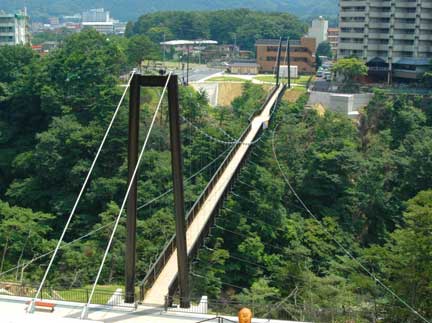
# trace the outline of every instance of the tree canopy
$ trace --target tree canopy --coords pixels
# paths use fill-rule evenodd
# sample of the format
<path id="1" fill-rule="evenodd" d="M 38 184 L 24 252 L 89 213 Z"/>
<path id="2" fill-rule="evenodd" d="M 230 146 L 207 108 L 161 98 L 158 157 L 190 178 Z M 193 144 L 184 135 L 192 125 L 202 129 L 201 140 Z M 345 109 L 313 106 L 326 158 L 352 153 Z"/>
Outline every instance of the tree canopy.
<path id="1" fill-rule="evenodd" d="M 193 12 L 174 11 L 150 13 L 142 16 L 133 24 L 129 25 L 125 35 L 130 36 L 138 34 L 148 36 L 154 41 L 159 42 L 163 40 L 165 35 L 165 40 L 180 39 L 210 39 L 215 40 L 222 44 L 232 44 L 235 42 L 243 49 L 254 50 L 255 41 L 260 38 L 276 38 L 289 36 L 294 39 L 300 38 L 306 32 L 306 25 L 293 15 L 286 13 L 270 13 L 258 12 L 245 9 L 239 9 L 235 10 L 228 10 Z"/>
<path id="2" fill-rule="evenodd" d="M 315 321 L 415 321 L 415 315 L 365 273 L 364 267 L 426 317 L 430 317 L 430 232 L 432 208 L 432 127 L 431 98 L 427 96 L 393 95 L 377 90 L 357 123 L 340 114 L 328 112 L 321 114 L 307 107 L 307 93 L 296 102 L 282 101 L 268 130 L 252 149 L 250 157 L 234 183 L 214 226 L 191 264 L 193 298 L 205 295 L 222 302 L 259 303 L 258 315 Z M 86 31 L 67 38 L 57 50 L 41 59 L 26 47 L 1 47 L 0 114 L 0 272 L 9 271 L 2 279 L 32 284 L 41 278 L 47 258 L 37 258 L 53 249 L 122 92 L 119 79 L 131 61 L 124 51 L 130 42 L 102 36 L 94 31 Z M 128 111 L 122 107 L 69 230 L 63 245 L 47 283 L 53 289 L 81 288 L 93 281 L 96 273 L 95 263 L 99 263 L 126 188 L 127 178 L 127 133 Z M 197 92 L 189 87 L 180 87 L 181 114 L 195 125 L 181 124 L 186 208 L 190 209 L 230 147 L 222 142 L 239 136 L 247 126 L 249 117 L 264 103 L 267 92 L 261 85 L 246 83 L 240 96 L 228 107 L 210 107 L 205 92 Z M 142 277 L 174 232 L 173 204 L 168 122 L 166 114 L 167 103 L 165 99 L 138 176 L 138 205 L 137 276 Z M 125 227 L 122 219 L 101 278 L 101 284 L 123 284 Z M 142 129 L 148 126 L 160 93 L 159 89 L 142 89 L 141 120 Z M 135 44 L 148 44 L 149 36 L 138 35 Z M 293 190 L 307 205 L 314 217 L 302 207 Z M 273 144 L 284 174 L 283 178 L 273 153 Z M 25 265 L 20 273 L 15 269 L 18 264 Z"/>

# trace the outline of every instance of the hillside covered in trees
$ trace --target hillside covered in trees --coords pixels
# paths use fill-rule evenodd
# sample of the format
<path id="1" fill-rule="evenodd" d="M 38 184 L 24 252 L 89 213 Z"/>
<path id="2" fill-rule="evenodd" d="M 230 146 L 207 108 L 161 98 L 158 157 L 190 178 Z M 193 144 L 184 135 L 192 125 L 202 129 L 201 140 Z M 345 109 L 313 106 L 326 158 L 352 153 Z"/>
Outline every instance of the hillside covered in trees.
<path id="1" fill-rule="evenodd" d="M 68 15 L 81 12 L 88 9 L 102 7 L 108 9 L 116 19 L 128 20 L 132 20 L 145 13 L 160 11 L 175 10 L 191 11 L 208 10 L 233 9 L 245 8 L 255 10 L 278 12 L 289 12 L 302 17 L 311 17 L 321 15 L 325 15 L 336 17 L 338 12 L 338 4 L 337 0 L 325 0 L 318 2 L 311 0 L 266 0 L 262 1 L 254 0 L 216 0 L 212 1 L 194 0 L 167 0 L 163 1 L 149 0 L 144 1 L 136 0 L 124 0 L 120 1 L 108 0 L 77 0 L 73 1 L 59 0 L 2 0 L 2 9 L 10 11 L 20 9 L 27 6 L 32 16 L 37 19 L 42 19 L 54 15 Z"/>
<path id="2" fill-rule="evenodd" d="M 271 127 L 254 149 L 250 159 L 240 175 L 209 237 L 192 263 L 193 297 L 208 295 L 210 299 L 263 304 L 257 316 L 277 316 L 276 310 L 285 310 L 292 319 L 320 321 L 353 319 L 357 322 L 369 322 L 379 318 L 387 322 L 419 322 L 418 318 L 368 274 L 365 269 L 426 317 L 431 319 L 432 241 L 432 120 L 431 99 L 414 96 L 393 96 L 377 91 L 373 100 L 363 112 L 359 124 L 339 114 L 327 113 L 323 115 L 305 107 L 306 95 L 295 103 L 282 102 Z M 33 259 L 53 249 L 122 91 L 117 79 L 129 59 L 124 42 L 109 40 L 93 31 L 86 31 L 67 38 L 60 48 L 42 59 L 26 47 L 0 47 L 0 222 L 0 281 L 20 281 L 30 285 L 39 282 L 49 258 Z M 63 247 L 48 278 L 48 286 L 55 288 L 81 288 L 93 281 L 122 198 L 126 188 L 127 109 L 122 109 L 66 238 L 69 243 L 92 231 L 89 236 Z M 205 93 L 198 93 L 188 87 L 181 87 L 181 114 L 202 131 L 186 123 L 182 125 L 186 196 L 186 208 L 190 207 L 206 184 L 229 147 L 204 135 L 203 131 L 220 140 L 231 141 L 221 129 L 236 138 L 247 125 L 248 118 L 263 102 L 267 94 L 260 86 L 246 83 L 243 95 L 234 101 L 231 107 L 210 108 Z M 138 271 L 140 279 L 174 231 L 172 194 L 164 194 L 172 187 L 165 101 L 139 174 L 139 210 Z M 102 284 L 123 284 L 125 228 L 122 220 L 101 278 Z M 142 94 L 142 126 L 146 129 L 160 91 L 146 89 Z M 293 189 L 311 211 L 304 210 Z M 26 264 L 23 272 L 15 266 Z M 283 300 L 283 307 L 273 306 Z"/>
<path id="3" fill-rule="evenodd" d="M 155 42 L 159 43 L 165 38 L 166 40 L 179 39 L 210 39 L 215 40 L 222 44 L 232 44 L 235 42 L 243 49 L 254 50 L 255 40 L 262 38 L 278 38 L 282 35 L 297 39 L 304 35 L 307 30 L 306 24 L 293 15 L 286 13 L 272 13 L 258 12 L 245 9 L 240 9 L 236 10 L 227 10 L 195 12 L 188 12 L 174 11 L 150 13 L 142 16 L 133 24 L 129 23 L 126 33 L 129 36 L 138 34 L 147 36 Z M 284 34 L 288 31 L 288 35 Z"/>

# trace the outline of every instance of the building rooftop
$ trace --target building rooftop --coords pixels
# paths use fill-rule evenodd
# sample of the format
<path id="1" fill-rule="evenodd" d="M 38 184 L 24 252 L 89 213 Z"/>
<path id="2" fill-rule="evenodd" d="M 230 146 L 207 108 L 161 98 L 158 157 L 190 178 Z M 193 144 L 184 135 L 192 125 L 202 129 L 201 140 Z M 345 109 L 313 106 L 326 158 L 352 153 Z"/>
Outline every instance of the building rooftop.
<path id="1" fill-rule="evenodd" d="M 160 45 L 176 46 L 185 45 L 214 45 L 218 44 L 218 42 L 213 40 L 173 40 L 171 41 L 161 42 Z"/>
<path id="2" fill-rule="evenodd" d="M 270 45 L 279 46 L 280 39 L 258 39 L 255 44 L 255 46 L 262 45 Z M 301 44 L 300 40 L 290 40 L 290 45 L 301 45 Z M 283 41 L 282 45 L 286 45 L 286 41 L 287 40 Z"/>
<path id="3" fill-rule="evenodd" d="M 260 65 L 254 62 L 233 62 L 228 65 L 231 67 L 259 67 Z"/>

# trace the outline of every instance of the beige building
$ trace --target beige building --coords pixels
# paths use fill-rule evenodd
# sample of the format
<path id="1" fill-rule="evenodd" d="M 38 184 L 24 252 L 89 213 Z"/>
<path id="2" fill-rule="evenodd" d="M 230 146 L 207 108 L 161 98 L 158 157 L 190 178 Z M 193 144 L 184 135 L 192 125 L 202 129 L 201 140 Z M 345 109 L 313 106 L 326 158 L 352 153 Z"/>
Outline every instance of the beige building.
<path id="1" fill-rule="evenodd" d="M 313 74 L 316 70 L 316 60 L 315 58 L 316 42 L 315 38 L 303 37 L 299 40 L 290 40 L 290 46 L 291 66 L 297 66 L 299 74 Z M 267 73 L 274 73 L 275 71 L 280 41 L 277 39 L 258 39 L 255 44 L 257 53 L 256 62 L 260 67 L 260 72 Z M 282 42 L 281 61 L 281 65 L 286 65 L 286 54 L 287 48 L 286 41 Z"/>
<path id="2" fill-rule="evenodd" d="M 391 80 L 393 78 L 418 79 L 429 66 L 429 62 L 432 58 L 432 0 L 340 0 L 340 32 L 338 50 L 338 58 L 356 56 L 363 59 L 369 67 L 369 74 L 378 78 Z"/>
<path id="3" fill-rule="evenodd" d="M 330 44 L 333 54 L 333 58 L 335 58 L 337 57 L 337 53 L 339 40 L 339 28 L 328 28 L 328 36 L 327 40 Z"/>

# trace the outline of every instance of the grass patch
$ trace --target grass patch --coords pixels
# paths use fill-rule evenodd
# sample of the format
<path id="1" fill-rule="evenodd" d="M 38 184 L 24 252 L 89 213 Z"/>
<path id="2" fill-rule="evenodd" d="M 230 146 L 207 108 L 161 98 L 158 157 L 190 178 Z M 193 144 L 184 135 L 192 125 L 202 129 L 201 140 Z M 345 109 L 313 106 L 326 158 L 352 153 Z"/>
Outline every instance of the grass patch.
<path id="1" fill-rule="evenodd" d="M 56 299 L 60 298 L 66 301 L 77 302 L 83 303 L 87 302 L 93 285 L 87 285 L 81 288 L 74 288 L 66 290 L 55 290 L 52 296 L 55 300 Z M 121 288 L 123 292 L 123 286 L 117 285 L 99 285 L 96 289 L 92 299 L 92 304 L 106 304 L 116 290 L 119 288 Z"/>
<path id="2" fill-rule="evenodd" d="M 275 76 L 271 75 L 259 75 L 253 78 L 256 80 L 258 80 L 263 82 L 276 83 L 276 79 Z"/>
<path id="3" fill-rule="evenodd" d="M 293 83 L 301 85 L 306 85 L 311 77 L 310 75 L 303 75 L 301 76 L 297 79 L 293 79 Z M 313 75 L 312 78 L 312 82 L 314 78 L 314 77 Z"/>
<path id="4" fill-rule="evenodd" d="M 309 75 L 302 75 L 298 78 L 292 78 L 291 81 L 294 84 L 305 86 L 309 80 L 311 76 Z M 254 78 L 255 79 L 263 82 L 276 83 L 276 77 L 273 75 L 259 75 Z M 284 81 L 288 78 L 285 77 L 280 80 Z"/>
<path id="5" fill-rule="evenodd" d="M 218 77 L 213 77 L 207 80 L 207 82 L 246 82 L 246 80 L 238 77 L 230 76 L 216 76 Z"/>
<path id="6" fill-rule="evenodd" d="M 296 87 L 286 91 L 283 97 L 283 100 L 292 103 L 297 101 L 301 96 L 307 92 L 305 87 Z"/>

